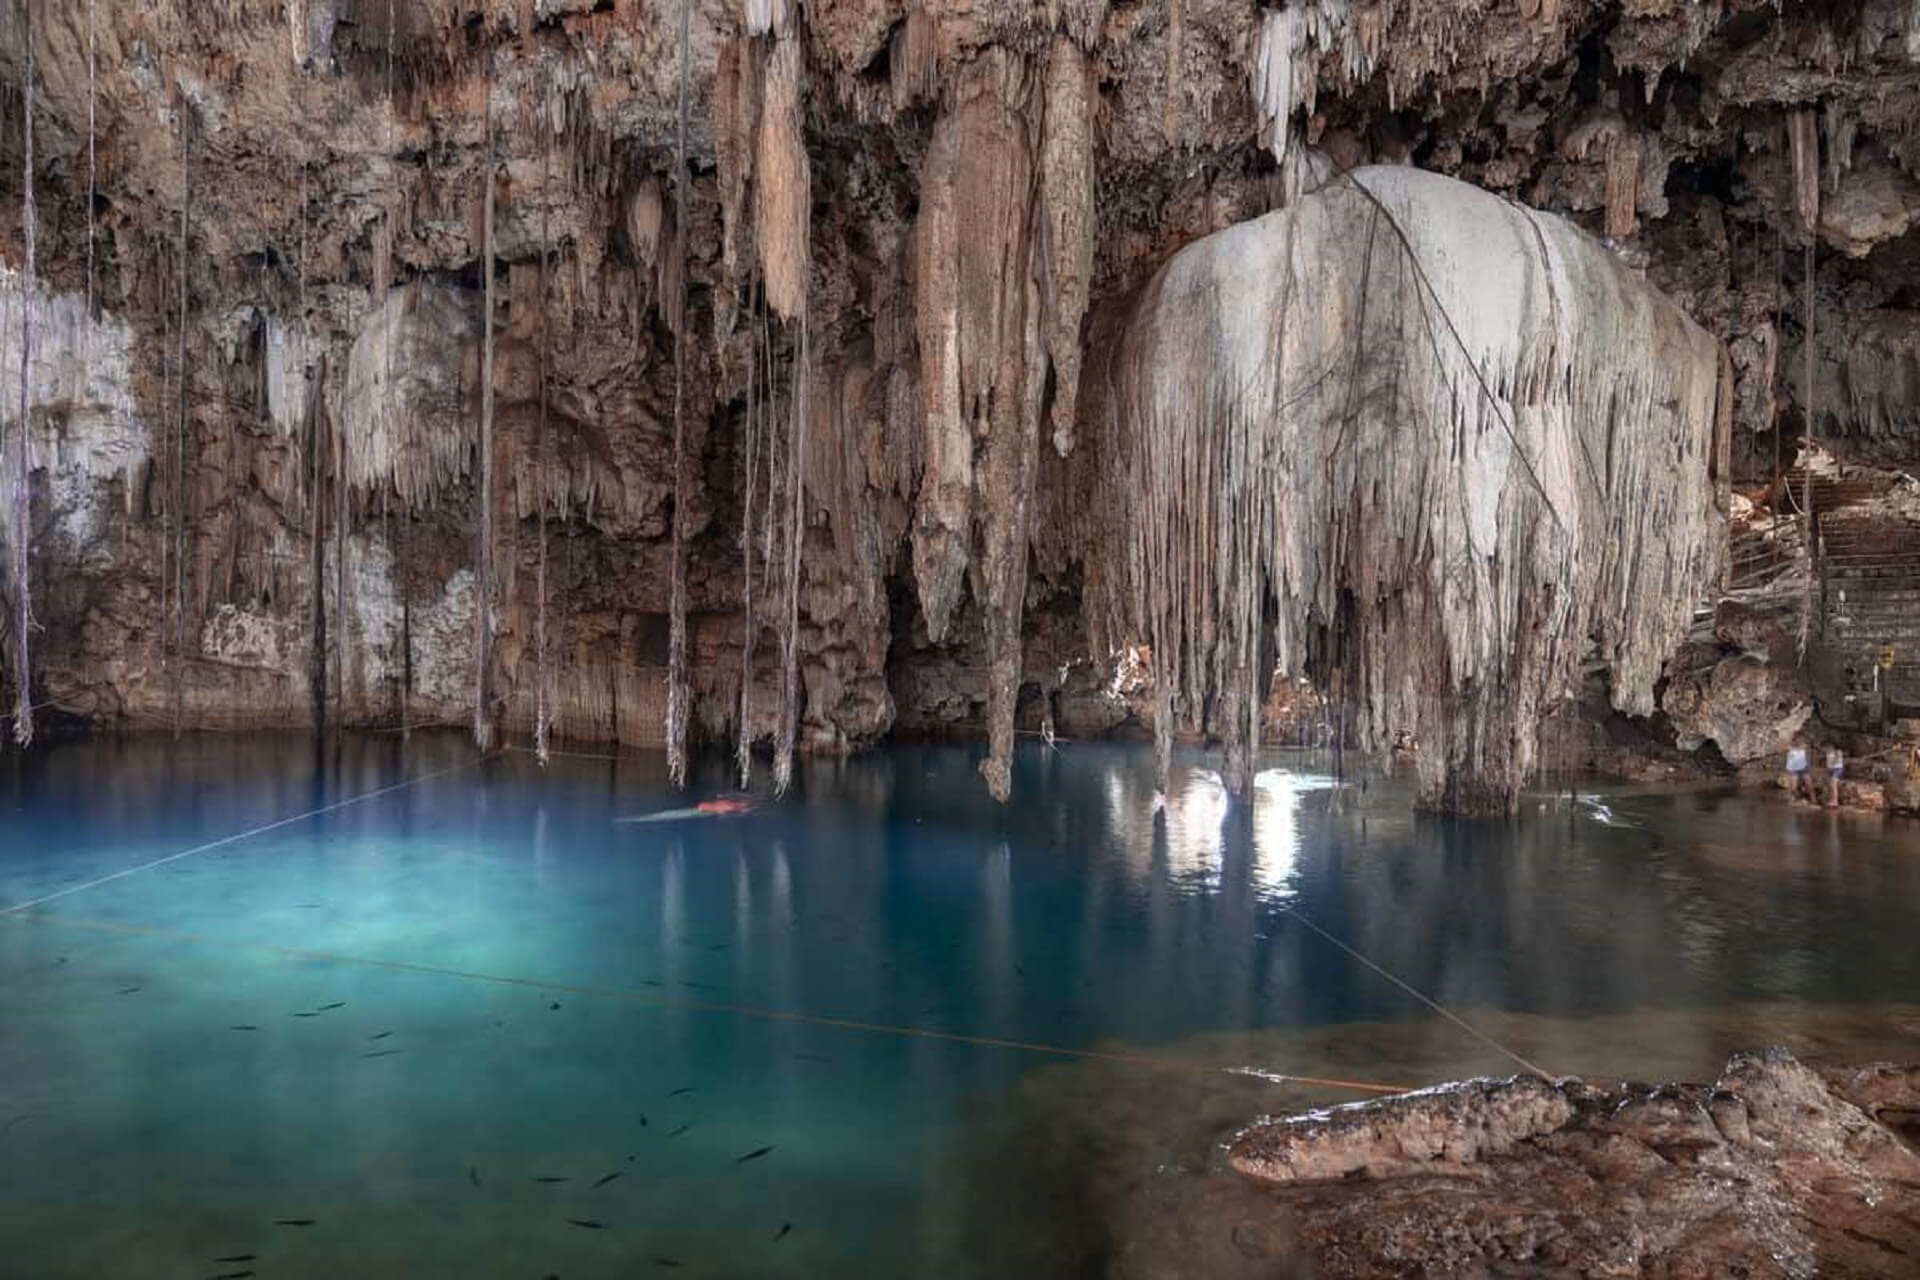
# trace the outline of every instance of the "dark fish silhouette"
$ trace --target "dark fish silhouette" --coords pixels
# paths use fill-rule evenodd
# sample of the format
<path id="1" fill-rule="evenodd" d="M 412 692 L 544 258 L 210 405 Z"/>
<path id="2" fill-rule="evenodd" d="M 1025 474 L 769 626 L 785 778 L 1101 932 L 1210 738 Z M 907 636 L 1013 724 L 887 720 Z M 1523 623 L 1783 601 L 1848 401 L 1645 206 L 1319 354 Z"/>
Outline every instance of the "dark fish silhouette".
<path id="1" fill-rule="evenodd" d="M 735 1163 L 746 1163 L 763 1157 L 771 1153 L 775 1148 L 771 1146 L 764 1146 L 735 1159 Z"/>
<path id="2" fill-rule="evenodd" d="M 570 1177 L 564 1176 L 539 1176 L 531 1179 L 537 1183 L 548 1184 L 553 1184 L 562 1183 L 570 1181 Z"/>
<path id="3" fill-rule="evenodd" d="M 596 1221 L 573 1218 L 567 1218 L 566 1221 L 571 1224 L 580 1227 L 588 1229 L 606 1229 L 605 1224 Z"/>
<path id="4" fill-rule="evenodd" d="M 231 1255 L 213 1258 L 212 1261 L 219 1263 L 250 1262 L 256 1260 L 257 1255 L 247 1254 Z"/>
<path id="5" fill-rule="evenodd" d="M 344 1007 L 346 1002 L 332 1002 L 318 1007 L 318 1011 L 328 1011 L 342 1007 Z"/>
<path id="6" fill-rule="evenodd" d="M 389 1049 L 385 1050 L 368 1052 L 359 1055 L 363 1058 L 369 1059 L 395 1055 L 405 1051 L 401 1049 Z"/>
<path id="7" fill-rule="evenodd" d="M 687 981 L 683 981 L 677 984 L 685 988 L 703 990 L 715 990 L 716 988 L 710 984 Z"/>
<path id="8" fill-rule="evenodd" d="M 593 1190 L 601 1187 L 622 1176 L 621 1171 L 616 1171 L 602 1177 L 592 1184 Z"/>
<path id="9" fill-rule="evenodd" d="M 663 986 L 662 982 L 655 980 L 641 980 L 641 985 L 645 985 L 650 987 L 659 988 Z"/>
<path id="10" fill-rule="evenodd" d="M 386 1030 L 368 1037 L 369 1040 L 377 1041 L 386 1038 L 392 1034 L 390 1030 Z"/>
<path id="11" fill-rule="evenodd" d="M 681 1087 L 671 1092 L 667 1095 L 670 1098 L 690 1094 L 696 1092 L 695 1087 Z"/>
<path id="12" fill-rule="evenodd" d="M 290 1016 L 298 1018 L 311 1018 L 319 1015 L 315 1012 L 296 1012 Z"/>
<path id="13" fill-rule="evenodd" d="M 676 1268 L 684 1266 L 682 1262 L 669 1256 L 661 1255 L 653 1255 L 652 1260 L 654 1264 L 661 1267 Z"/>
<path id="14" fill-rule="evenodd" d="M 641 1127 L 648 1127 L 649 1122 L 645 1113 L 639 1113 L 639 1120 Z"/>
<path id="15" fill-rule="evenodd" d="M 256 1025 L 246 1025 L 233 1025 L 228 1028 L 237 1031 L 255 1031 L 259 1029 Z"/>
<path id="16" fill-rule="evenodd" d="M 469 1178 L 472 1185 L 478 1187 L 482 1185 L 480 1177 L 478 1173 L 477 1166 L 470 1166 L 469 1171 Z"/>
<path id="17" fill-rule="evenodd" d="M 773 1242 L 777 1242 L 781 1240 L 791 1232 L 794 1225 L 790 1222 L 784 1222 L 772 1238 Z"/>
<path id="18" fill-rule="evenodd" d="M 250 1269 L 217 1274 L 209 1278 L 209 1280 L 244 1280 L 248 1277 L 253 1277 L 256 1273 Z"/>
<path id="19" fill-rule="evenodd" d="M 275 1220 L 275 1225 L 302 1227 L 310 1226 L 315 1224 L 316 1220 L 301 1218 L 293 1218 L 291 1219 L 285 1219 Z"/>
<path id="20" fill-rule="evenodd" d="M 665 1136 L 668 1138 L 676 1137 L 688 1131 L 692 1126 L 691 1121 L 671 1131 Z"/>
<path id="21" fill-rule="evenodd" d="M 140 991 L 144 988 L 140 986 L 133 986 L 128 988 L 122 989 L 116 993 L 122 995 L 135 993 Z"/>
<path id="22" fill-rule="evenodd" d="M 561 1007 L 560 1002 L 554 1001 L 549 1004 L 549 1011 L 558 1011 Z"/>

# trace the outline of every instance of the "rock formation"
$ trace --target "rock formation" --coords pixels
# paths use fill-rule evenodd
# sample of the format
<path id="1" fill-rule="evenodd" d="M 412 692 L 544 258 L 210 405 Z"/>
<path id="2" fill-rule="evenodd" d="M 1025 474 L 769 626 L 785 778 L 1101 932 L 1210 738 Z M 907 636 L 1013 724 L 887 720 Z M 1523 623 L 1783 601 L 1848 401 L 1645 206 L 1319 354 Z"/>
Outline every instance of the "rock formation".
<path id="1" fill-rule="evenodd" d="M 1101 577 L 1122 595 L 1121 634 L 1146 636 L 1154 647 L 1161 694 L 1156 722 L 1164 761 L 1175 715 L 1209 707 L 1241 788 L 1248 788 L 1270 673 L 1299 674 L 1317 649 L 1324 680 L 1352 690 L 1363 746 L 1381 749 L 1410 733 L 1419 743 L 1422 800 L 1451 810 L 1504 811 L 1530 774 L 1540 717 L 1572 689 L 1582 657 L 1598 656 L 1612 672 L 1614 705 L 1643 715 L 1652 709 L 1654 677 L 1682 634 L 1713 567 L 1709 466 L 1721 359 L 1712 339 L 1576 228 L 1445 179 L 1404 168 L 1360 168 L 1302 193 L 1285 208 L 1182 249 L 1153 280 L 1111 355 L 1110 528 L 1098 545 L 1116 561 Z"/>
<path id="2" fill-rule="evenodd" d="M 1713 1085 L 1595 1085 L 1576 1080 L 1478 1080 L 1254 1126 L 1231 1143 L 1227 1160 L 1243 1176 L 1279 1189 L 1274 1210 L 1323 1277 L 1357 1280 L 1410 1275 L 1461 1276 L 1519 1271 L 1573 1277 L 1632 1275 L 1786 1277 L 1878 1277 L 1910 1273 L 1920 1256 L 1920 1146 L 1916 1146 L 1920 1070 L 1890 1066 L 1815 1069 L 1778 1050 L 1735 1056 Z"/>
<path id="3" fill-rule="evenodd" d="M 1250 747 L 1272 657 L 1315 669 L 1366 739 L 1409 725 L 1423 735 L 1429 800 L 1500 809 L 1530 759 L 1529 719 L 1578 666 L 1610 667 L 1615 704 L 1639 712 L 1696 578 L 1700 503 L 1804 430 L 1889 463 L 1913 456 L 1915 326 L 1920 10 L 1888 0 L 1820 10 L 1747 0 L 1608 6 L 1585 0 L 1294 0 L 1262 9 L 1186 0 L 1010 6 L 625 0 L 4 1 L 0 24 L 0 393 L 0 457 L 28 459 L 29 500 L 8 502 L 5 615 L 33 622 L 1 642 L 11 718 L 164 728 L 497 721 L 499 731 L 662 744 L 679 736 L 769 750 L 783 779 L 793 751 L 850 750 L 899 728 L 985 732 L 987 785 L 1004 796 L 1014 728 L 1051 706 L 1065 731 L 1102 729 L 1133 714 L 1116 676 L 1162 664 L 1146 715 Z M 1582 250 L 1515 249 L 1641 298 L 1638 273 L 1728 351 L 1714 439 L 1670 437 L 1699 484 L 1671 494 L 1648 455 L 1599 451 L 1605 423 L 1646 425 L 1645 403 L 1601 404 L 1593 382 L 1555 387 L 1511 333 L 1467 357 L 1419 347 L 1427 379 L 1510 371 L 1573 417 L 1514 446 L 1499 500 L 1435 515 L 1463 540 L 1496 512 L 1476 602 L 1412 594 L 1447 558 L 1391 545 L 1363 497 L 1325 528 L 1325 570 L 1222 605 L 1221 648 L 1154 641 L 1111 520 L 1138 434 L 1108 371 L 1143 338 L 1120 318 L 1179 249 L 1240 223 L 1349 216 L 1359 164 L 1429 169 L 1555 217 L 1488 203 L 1506 227 L 1583 227 Z M 1674 315 L 1657 326 L 1679 343 L 1652 364 L 1616 370 L 1669 422 L 1697 433 L 1709 343 Z M 1416 241 L 1361 264 L 1351 243 L 1314 264 L 1367 300 L 1367 330 L 1412 320 L 1407 264 L 1454 288 Z M 1512 311 L 1598 328 L 1553 357 L 1582 378 L 1648 340 L 1537 292 Z M 1511 463 L 1540 457 L 1582 439 L 1613 490 L 1574 476 L 1551 503 Z M 1379 681 L 1381 648 L 1431 621 L 1430 643 L 1411 692 Z M 1398 632 L 1354 588 L 1407 587 Z M 24 431 L 18 383 L 26 298 L 35 317 Z M 1655 529 L 1662 544 L 1612 545 L 1601 528 Z M 1343 482 L 1311 492 L 1323 515 L 1361 492 Z M 1421 314 L 1482 323 L 1455 297 Z"/>

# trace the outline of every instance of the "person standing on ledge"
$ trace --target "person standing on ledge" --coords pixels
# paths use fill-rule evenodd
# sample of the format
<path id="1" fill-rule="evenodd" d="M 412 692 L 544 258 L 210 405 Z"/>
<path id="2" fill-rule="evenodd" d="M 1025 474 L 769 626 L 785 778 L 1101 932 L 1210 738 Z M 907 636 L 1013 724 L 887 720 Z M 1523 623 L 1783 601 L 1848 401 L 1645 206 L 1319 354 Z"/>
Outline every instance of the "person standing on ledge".
<path id="1" fill-rule="evenodd" d="M 1844 756 L 1838 745 L 1830 745 L 1826 752 L 1825 761 L 1829 779 L 1827 804 L 1829 808 L 1837 807 L 1844 768 Z"/>
<path id="2" fill-rule="evenodd" d="M 1798 799 L 1807 782 L 1808 752 L 1804 743 L 1796 741 L 1788 751 L 1786 759 L 1787 788 L 1790 799 Z"/>

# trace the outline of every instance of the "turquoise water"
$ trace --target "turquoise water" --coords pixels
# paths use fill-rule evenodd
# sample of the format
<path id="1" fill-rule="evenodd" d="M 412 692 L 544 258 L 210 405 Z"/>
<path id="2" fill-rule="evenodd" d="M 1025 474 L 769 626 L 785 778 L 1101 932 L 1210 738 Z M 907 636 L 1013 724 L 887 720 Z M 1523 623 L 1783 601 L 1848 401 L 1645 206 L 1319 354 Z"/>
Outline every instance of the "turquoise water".
<path id="1" fill-rule="evenodd" d="M 457 737 L 355 738 L 317 752 L 304 738 L 163 737 L 62 743 L 0 762 L 0 1271 L 25 1276 L 610 1276 L 662 1269 L 690 1275 L 1104 1274 L 1091 1197 L 1021 1153 L 1046 1138 L 1022 1089 L 1092 1049 L 1110 1080 L 1244 1032 L 1248 1068 L 1400 1084 L 1413 1065 L 1363 1026 L 1452 1041 L 1482 1070 L 1512 1066 L 1324 935 L 1331 935 L 1468 1020 L 1523 1014 L 1569 1023 L 1648 1008 L 1704 1018 L 1735 1005 L 1874 1007 L 1920 992 L 1920 863 L 1912 829 L 1712 793 L 1613 795 L 1600 804 L 1541 798 L 1512 823 L 1455 824 L 1410 817 L 1403 788 L 1378 776 L 1335 789 L 1316 758 L 1274 757 L 1251 806 L 1233 810 L 1198 756 L 1156 808 L 1147 751 L 1081 744 L 1022 750 L 1012 807 L 987 802 L 966 748 L 904 749 L 804 768 L 793 795 L 748 816 L 620 823 L 689 804 L 653 756 L 476 759 Z M 694 798 L 726 791 L 719 759 L 696 762 Z M 1023 1196 L 1057 1206 L 1045 1215 L 1006 1210 Z"/>

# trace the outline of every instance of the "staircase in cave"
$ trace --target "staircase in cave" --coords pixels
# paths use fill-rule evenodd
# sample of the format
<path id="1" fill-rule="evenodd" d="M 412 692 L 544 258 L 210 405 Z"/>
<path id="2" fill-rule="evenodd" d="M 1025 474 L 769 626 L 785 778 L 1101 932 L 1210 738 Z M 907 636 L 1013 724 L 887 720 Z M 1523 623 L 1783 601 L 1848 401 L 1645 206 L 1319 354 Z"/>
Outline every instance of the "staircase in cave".
<path id="1" fill-rule="evenodd" d="M 1920 704 L 1920 526 L 1879 502 L 1890 493 L 1886 480 L 1815 474 L 1812 478 L 1811 503 L 1817 535 L 1816 636 L 1848 690 L 1865 705 L 1876 701 L 1875 669 L 1883 649 L 1891 646 L 1894 665 L 1884 674 L 1882 692 L 1896 709 Z M 1798 467 L 1784 475 L 1785 509 L 1798 513 L 1807 505 L 1808 475 Z"/>

